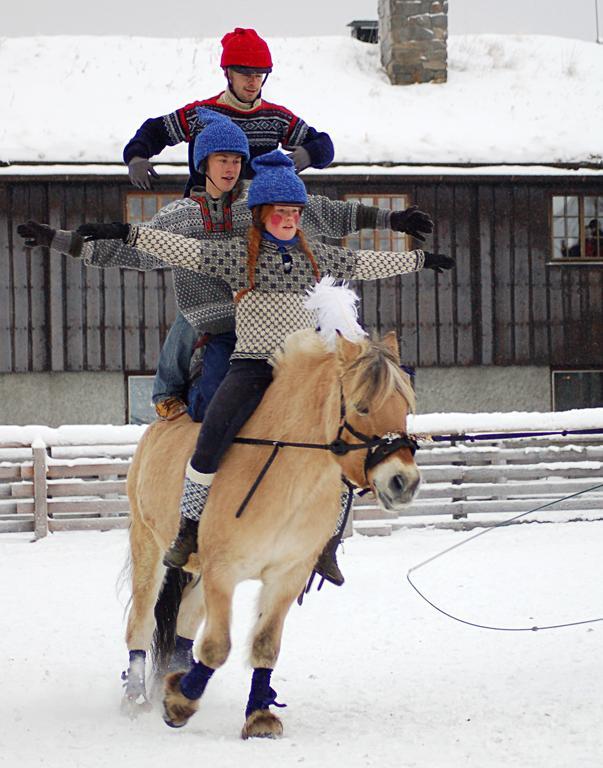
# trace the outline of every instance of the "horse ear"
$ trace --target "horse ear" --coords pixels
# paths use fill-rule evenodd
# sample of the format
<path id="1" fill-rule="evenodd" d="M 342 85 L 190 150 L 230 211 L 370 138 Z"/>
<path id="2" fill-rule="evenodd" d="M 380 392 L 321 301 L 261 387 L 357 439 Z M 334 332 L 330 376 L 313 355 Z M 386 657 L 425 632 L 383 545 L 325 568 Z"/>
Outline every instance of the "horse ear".
<path id="1" fill-rule="evenodd" d="M 359 350 L 358 345 L 344 337 L 338 329 L 336 332 L 336 345 L 338 357 L 345 363 L 351 363 L 358 356 Z"/>
<path id="2" fill-rule="evenodd" d="M 390 331 L 383 337 L 382 341 L 385 346 L 389 349 L 399 364 L 400 358 L 398 342 L 397 336 L 395 331 Z"/>

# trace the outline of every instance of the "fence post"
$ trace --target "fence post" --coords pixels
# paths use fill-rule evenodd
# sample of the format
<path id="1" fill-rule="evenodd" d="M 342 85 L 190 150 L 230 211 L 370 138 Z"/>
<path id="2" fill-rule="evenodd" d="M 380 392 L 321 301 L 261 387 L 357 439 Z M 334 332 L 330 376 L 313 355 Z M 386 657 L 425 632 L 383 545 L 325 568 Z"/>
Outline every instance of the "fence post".
<path id="1" fill-rule="evenodd" d="M 36 438 L 32 443 L 33 465 L 34 493 L 34 540 L 37 540 L 48 535 L 48 505 L 47 498 L 48 494 L 47 479 L 47 460 L 46 445 L 40 438 Z"/>

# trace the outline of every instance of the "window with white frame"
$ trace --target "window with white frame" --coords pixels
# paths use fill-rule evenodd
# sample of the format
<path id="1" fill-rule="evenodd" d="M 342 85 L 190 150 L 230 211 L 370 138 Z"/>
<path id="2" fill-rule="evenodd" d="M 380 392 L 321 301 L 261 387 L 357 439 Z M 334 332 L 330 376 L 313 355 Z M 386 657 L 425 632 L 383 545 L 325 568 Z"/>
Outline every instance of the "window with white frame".
<path id="1" fill-rule="evenodd" d="M 359 232 L 347 236 L 345 242 L 348 247 L 356 249 L 400 251 L 409 249 L 408 236 L 403 233 L 384 230 L 363 229 Z M 364 205 L 377 207 L 393 211 L 405 210 L 408 206 L 408 195 L 346 195 L 345 200 L 349 202 L 358 202 Z"/>
<path id="2" fill-rule="evenodd" d="M 154 379 L 154 375 L 134 375 L 126 373 L 127 391 L 127 419 L 129 424 L 137 424 L 139 425 L 152 423 L 156 419 L 156 415 L 152 399 L 152 395 Z"/>
<path id="3" fill-rule="evenodd" d="M 556 370 L 552 371 L 553 410 L 559 411 L 583 408 L 603 407 L 603 370 L 591 369 L 583 369 L 581 370 Z"/>
<path id="4" fill-rule="evenodd" d="M 552 255 L 554 261 L 568 262 L 603 261 L 603 196 L 579 195 L 554 195 L 552 199 Z"/>
<path id="5" fill-rule="evenodd" d="M 171 193 L 163 193 L 159 194 L 152 192 L 126 192 L 125 208 L 126 222 L 132 224 L 139 224 L 148 221 L 162 208 L 171 202 L 182 197 L 181 193 L 175 191 Z"/>

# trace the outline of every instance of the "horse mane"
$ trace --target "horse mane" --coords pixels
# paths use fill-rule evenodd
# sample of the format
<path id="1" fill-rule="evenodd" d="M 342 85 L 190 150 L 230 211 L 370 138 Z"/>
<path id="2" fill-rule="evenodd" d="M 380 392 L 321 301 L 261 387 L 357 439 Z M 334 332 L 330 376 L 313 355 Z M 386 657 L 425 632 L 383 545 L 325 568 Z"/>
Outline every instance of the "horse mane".
<path id="1" fill-rule="evenodd" d="M 392 393 L 397 392 L 407 401 L 410 413 L 416 410 L 416 399 L 409 375 L 400 369 L 398 360 L 394 352 L 383 341 L 363 339 L 354 343 L 360 348 L 359 355 L 343 370 L 343 378 L 347 385 L 347 394 L 355 410 L 364 410 L 369 406 L 377 410 Z M 320 335 L 314 331 L 304 330 L 292 334 L 287 338 L 283 351 L 276 352 L 273 361 L 276 379 L 280 370 L 290 367 L 300 375 L 302 369 L 309 365 L 314 366 L 334 355 Z"/>
<path id="2" fill-rule="evenodd" d="M 359 355 L 344 372 L 343 377 L 348 385 L 348 396 L 354 409 L 361 412 L 367 410 L 369 406 L 374 409 L 379 409 L 386 399 L 395 392 L 399 393 L 407 401 L 410 412 L 414 412 L 416 407 L 416 399 L 409 375 L 400 369 L 398 360 L 395 354 L 385 343 L 375 340 L 359 342 L 362 350 Z"/>

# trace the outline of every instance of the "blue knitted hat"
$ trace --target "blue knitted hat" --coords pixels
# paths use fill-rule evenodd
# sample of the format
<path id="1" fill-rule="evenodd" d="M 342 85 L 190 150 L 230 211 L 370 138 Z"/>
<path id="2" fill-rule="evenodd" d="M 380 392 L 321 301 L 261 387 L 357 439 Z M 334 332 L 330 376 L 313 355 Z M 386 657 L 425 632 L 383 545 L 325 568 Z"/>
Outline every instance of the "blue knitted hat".
<path id="1" fill-rule="evenodd" d="M 227 117 L 217 112 L 199 106 L 196 110 L 199 123 L 204 126 L 200 133 L 196 135 L 193 154 L 195 168 L 198 169 L 201 162 L 205 160 L 210 154 L 220 152 L 229 152 L 238 154 L 249 161 L 249 143 L 247 137 L 240 127 Z"/>
<path id="2" fill-rule="evenodd" d="M 307 192 L 304 184 L 296 174 L 293 162 L 281 150 L 275 150 L 254 158 L 251 163 L 255 175 L 250 184 L 248 195 L 248 207 L 252 208 L 258 205 L 282 203 L 297 205 L 305 205 L 307 201 Z"/>

